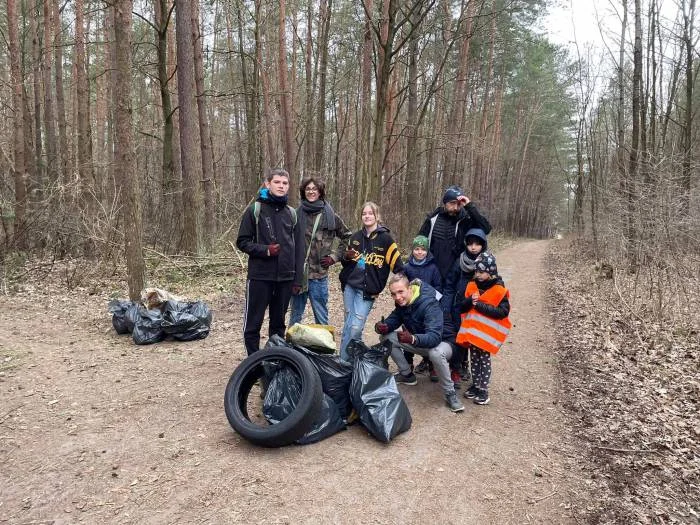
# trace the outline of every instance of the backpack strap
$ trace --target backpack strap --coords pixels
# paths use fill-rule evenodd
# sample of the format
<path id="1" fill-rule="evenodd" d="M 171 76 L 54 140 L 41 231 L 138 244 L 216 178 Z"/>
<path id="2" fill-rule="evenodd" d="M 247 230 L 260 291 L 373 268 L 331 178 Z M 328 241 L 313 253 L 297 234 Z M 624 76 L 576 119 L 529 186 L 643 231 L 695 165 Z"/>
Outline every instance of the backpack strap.
<path id="1" fill-rule="evenodd" d="M 251 206 L 253 215 L 256 227 L 256 240 L 260 239 L 259 238 L 258 226 L 261 207 L 260 201 L 255 200 Z M 287 204 L 287 208 L 291 214 L 292 220 L 292 228 L 296 227 L 298 219 L 297 218 L 297 210 L 293 207 Z"/>

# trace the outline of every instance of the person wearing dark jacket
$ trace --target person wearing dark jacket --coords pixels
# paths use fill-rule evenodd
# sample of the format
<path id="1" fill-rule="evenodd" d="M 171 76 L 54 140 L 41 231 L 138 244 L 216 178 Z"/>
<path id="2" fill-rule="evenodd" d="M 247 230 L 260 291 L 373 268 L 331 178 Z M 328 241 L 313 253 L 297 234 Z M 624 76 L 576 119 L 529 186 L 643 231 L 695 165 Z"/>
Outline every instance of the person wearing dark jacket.
<path id="1" fill-rule="evenodd" d="M 297 211 L 300 229 L 304 234 L 304 251 L 305 259 L 303 268 L 302 291 L 291 299 L 290 325 L 301 322 L 305 307 L 308 299 L 311 303 L 314 319 L 317 324 L 328 325 L 328 269 L 343 258 L 351 232 L 325 198 L 325 183 L 313 176 L 303 180 L 300 187 L 301 203 Z M 333 246 L 336 239 L 338 239 L 337 248 Z"/>
<path id="2" fill-rule="evenodd" d="M 510 311 L 509 293 L 498 273 L 495 257 L 487 251 L 478 256 L 475 265 L 474 279 L 467 284 L 465 291 L 457 303 L 462 316 L 461 326 L 456 338 L 457 344 L 469 348 L 471 355 L 471 369 L 473 384 L 464 394 L 465 398 L 472 399 L 476 404 L 485 405 L 490 401 L 488 389 L 491 376 L 491 355 L 498 352 L 510 331 L 511 324 L 508 318 Z"/>
<path id="3" fill-rule="evenodd" d="M 409 282 L 418 279 L 422 282 L 428 284 L 437 291 L 436 298 L 440 300 L 442 293 L 442 278 L 432 255 L 429 251 L 429 243 L 427 237 L 419 235 L 414 238 L 412 245 L 412 252 L 404 268 L 404 272 Z M 411 352 L 405 351 L 404 356 L 413 370 L 413 360 L 414 356 Z M 426 366 L 429 360 L 424 358 Z"/>
<path id="4" fill-rule="evenodd" d="M 404 268 L 404 272 L 410 282 L 417 278 L 434 288 L 441 296 L 443 288 L 442 278 L 433 256 L 429 251 L 429 242 L 426 236 L 418 235 L 413 239 L 412 246 L 412 252 Z"/>
<path id="5" fill-rule="evenodd" d="M 384 288 L 390 273 L 401 271 L 403 267 L 399 249 L 392 237 L 388 228 L 382 225 L 378 206 L 372 202 L 368 202 L 363 205 L 361 218 L 363 227 L 350 237 L 347 250 L 341 263 L 343 267 L 339 276 L 343 293 L 345 316 L 340 352 L 341 358 L 348 361 L 347 347 L 351 339 L 361 339 L 366 320 L 376 298 Z"/>
<path id="6" fill-rule="evenodd" d="M 451 380 L 448 362 L 451 356 L 452 348 L 450 344 L 442 341 L 443 331 L 443 312 L 435 296 L 435 289 L 419 280 L 409 282 L 405 274 L 397 274 L 390 279 L 389 288 L 396 307 L 386 319 L 375 324 L 375 331 L 382 336 L 382 341 L 387 341 L 392 345 L 391 356 L 400 371 L 394 376 L 397 384 L 413 385 L 417 384 L 417 379 L 405 358 L 403 351 L 409 351 L 429 358 L 437 372 L 440 384 L 443 389 L 446 403 L 452 412 L 461 412 L 465 407 L 460 403 Z M 395 331 L 401 326 L 401 331 Z"/>
<path id="7" fill-rule="evenodd" d="M 490 233 L 491 227 L 487 219 L 481 214 L 476 206 L 463 192 L 459 186 L 449 186 L 442 197 L 443 205 L 429 214 L 420 229 L 419 234 L 427 237 L 429 241 L 430 251 L 434 257 L 443 280 L 444 287 L 448 272 L 463 249 L 466 232 L 473 228 L 480 228 L 486 234 Z"/>
<path id="8" fill-rule="evenodd" d="M 473 280 L 476 260 L 480 254 L 486 252 L 488 246 L 487 237 L 484 231 L 478 228 L 473 228 L 466 232 L 464 250 L 454 263 L 447 277 L 444 290 L 444 295 L 441 303 L 446 316 L 445 323 L 450 323 L 455 329 L 459 327 L 461 322 L 461 313 L 459 307 L 464 296 L 467 284 Z M 457 345 L 450 364 L 453 371 L 453 381 L 457 382 L 469 376 L 468 370 L 466 365 L 468 350 Z M 458 372 L 455 376 L 455 371 L 463 371 L 461 376 Z"/>
<path id="9" fill-rule="evenodd" d="M 285 170 L 275 169 L 268 173 L 255 203 L 246 209 L 242 218 L 236 242 L 237 247 L 249 256 L 247 274 L 244 334 L 244 340 L 248 356 L 259 349 L 260 333 L 265 312 L 269 308 L 269 336 L 276 334 L 284 338 L 285 330 L 285 317 L 292 293 L 300 293 L 303 268 L 304 249 L 303 233 L 297 223 L 295 211 L 287 205 L 289 186 L 289 175 Z"/>

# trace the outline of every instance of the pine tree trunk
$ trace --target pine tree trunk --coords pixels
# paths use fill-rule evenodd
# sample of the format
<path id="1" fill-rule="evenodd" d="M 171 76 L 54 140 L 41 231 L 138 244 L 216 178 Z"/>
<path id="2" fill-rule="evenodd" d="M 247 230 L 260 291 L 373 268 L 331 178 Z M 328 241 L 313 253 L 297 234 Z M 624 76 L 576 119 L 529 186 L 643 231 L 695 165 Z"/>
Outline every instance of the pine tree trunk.
<path id="1" fill-rule="evenodd" d="M 57 155 L 57 144 L 52 87 L 52 58 L 51 51 L 53 35 L 52 32 L 54 24 L 53 15 L 53 10 L 49 1 L 43 1 L 43 62 L 42 66 L 44 89 L 44 124 L 46 140 L 46 161 L 48 178 L 50 183 L 56 182 L 60 173 Z"/>
<path id="2" fill-rule="evenodd" d="M 12 97 L 14 121 L 13 126 L 14 159 L 13 173 L 15 197 L 14 210 L 15 217 L 11 241 L 18 249 L 24 248 L 26 241 L 24 229 L 26 217 L 26 185 L 25 150 L 23 104 L 23 90 L 21 70 L 21 60 L 19 40 L 19 20 L 15 0 L 7 0 L 8 37 L 10 68 L 12 87 Z"/>
<path id="3" fill-rule="evenodd" d="M 128 274 L 129 295 L 132 301 L 138 300 L 145 281 L 145 265 L 142 248 L 142 222 L 140 200 L 139 178 L 136 169 L 133 147 L 131 88 L 132 63 L 131 56 L 131 32 L 133 0 L 116 0 L 114 4 L 115 18 L 115 67 L 116 85 L 114 90 L 115 138 L 116 180 L 122 182 L 123 208 L 122 206 L 126 258 Z"/>
<path id="4" fill-rule="evenodd" d="M 286 32 L 285 28 L 286 18 L 286 0 L 279 0 L 278 50 L 278 75 L 281 97 L 281 116 L 283 123 L 284 137 L 284 167 L 290 175 L 290 180 L 294 181 L 296 176 L 295 171 L 295 153 L 292 108 L 292 102 L 288 84 L 286 41 Z"/>
<path id="5" fill-rule="evenodd" d="M 179 108 L 180 146 L 183 176 L 182 195 L 183 230 L 181 249 L 186 253 L 195 254 L 199 253 L 199 228 L 201 205 L 200 192 L 201 168 L 198 117 L 197 111 L 193 45 L 191 28 L 192 6 L 189 1 L 177 2 L 176 9 L 177 72 Z"/>
<path id="6" fill-rule="evenodd" d="M 211 136 L 205 96 L 203 56 L 202 46 L 203 42 L 200 31 L 198 0 L 192 0 L 192 20 L 191 22 L 194 60 L 196 95 L 200 136 L 202 168 L 202 180 L 204 199 L 204 244 L 207 249 L 211 247 L 216 232 L 214 195 L 215 183 L 215 176 Z"/>

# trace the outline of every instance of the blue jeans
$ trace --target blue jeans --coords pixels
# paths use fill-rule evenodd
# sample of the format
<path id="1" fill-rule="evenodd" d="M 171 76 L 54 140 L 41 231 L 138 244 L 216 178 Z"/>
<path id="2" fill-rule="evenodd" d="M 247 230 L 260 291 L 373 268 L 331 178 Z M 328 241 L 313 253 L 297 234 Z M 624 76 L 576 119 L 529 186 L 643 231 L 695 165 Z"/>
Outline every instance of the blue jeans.
<path id="1" fill-rule="evenodd" d="M 290 326 L 296 323 L 301 323 L 306 304 L 308 299 L 310 300 L 313 313 L 316 322 L 314 323 L 328 325 L 328 276 L 318 279 L 308 279 L 308 291 L 292 297 L 291 304 Z"/>
<path id="2" fill-rule="evenodd" d="M 343 360 L 347 361 L 351 360 L 347 351 L 347 347 L 351 339 L 362 339 L 362 335 L 365 323 L 374 301 L 364 299 L 364 292 L 346 284 L 343 297 L 344 301 L 345 319 L 341 341 L 340 356 Z"/>

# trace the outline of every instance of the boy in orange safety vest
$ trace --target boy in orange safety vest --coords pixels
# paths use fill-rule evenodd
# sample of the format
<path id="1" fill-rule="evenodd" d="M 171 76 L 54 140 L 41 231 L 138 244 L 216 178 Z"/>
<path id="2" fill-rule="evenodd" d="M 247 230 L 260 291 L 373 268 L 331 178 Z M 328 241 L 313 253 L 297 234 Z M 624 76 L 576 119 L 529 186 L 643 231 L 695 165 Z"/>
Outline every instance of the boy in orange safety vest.
<path id="1" fill-rule="evenodd" d="M 475 404 L 486 405 L 490 400 L 488 390 L 491 374 L 491 354 L 497 353 L 509 333 L 511 326 L 508 316 L 510 311 L 509 293 L 498 273 L 495 257 L 490 252 L 483 252 L 476 258 L 474 279 L 468 283 L 464 296 L 460 301 L 459 308 L 462 315 L 460 328 L 456 338 L 457 344 L 471 350 L 471 369 L 473 384 L 464 394 L 465 398 L 472 399 Z"/>

